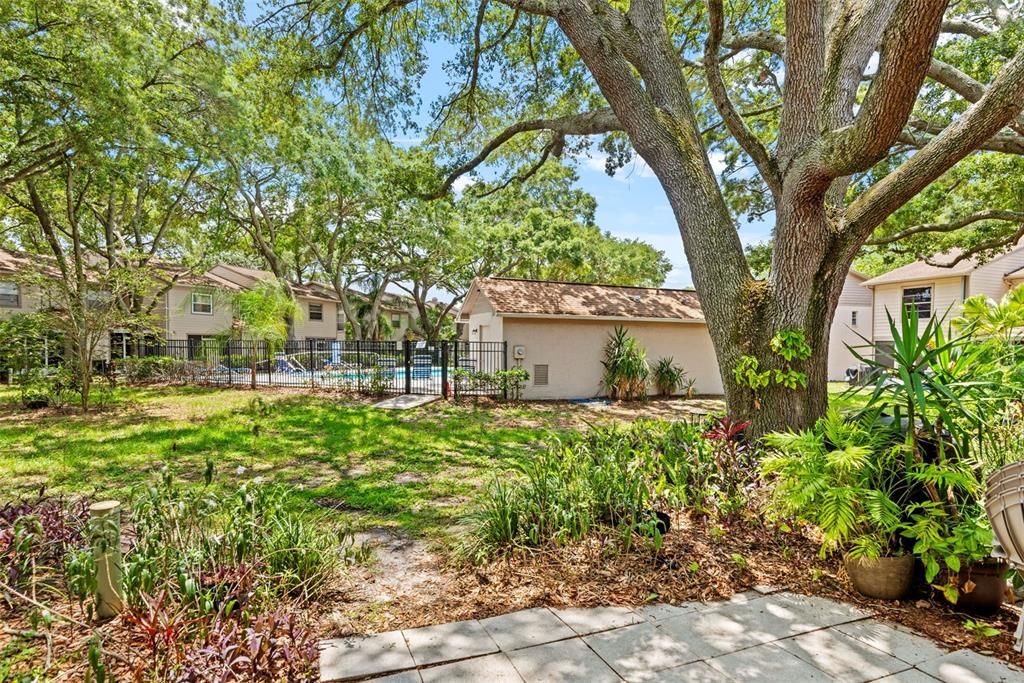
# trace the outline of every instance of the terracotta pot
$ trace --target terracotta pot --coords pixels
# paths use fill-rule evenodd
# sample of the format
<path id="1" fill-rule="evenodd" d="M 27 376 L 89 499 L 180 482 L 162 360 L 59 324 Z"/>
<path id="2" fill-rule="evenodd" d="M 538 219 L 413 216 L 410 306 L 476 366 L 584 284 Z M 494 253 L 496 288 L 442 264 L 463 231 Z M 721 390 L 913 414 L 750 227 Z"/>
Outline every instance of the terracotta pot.
<path id="1" fill-rule="evenodd" d="M 845 568 L 855 588 L 862 594 L 868 597 L 889 600 L 900 599 L 906 595 L 910 586 L 916 559 L 911 555 L 891 557 L 882 557 L 874 559 L 845 557 Z"/>
<path id="2" fill-rule="evenodd" d="M 956 604 L 957 608 L 982 615 L 991 614 L 999 610 L 1005 598 L 1008 586 L 1006 577 L 1009 567 L 1007 562 L 991 558 L 967 565 L 958 574 L 959 596 Z M 972 591 L 965 592 L 964 587 L 973 582 Z"/>

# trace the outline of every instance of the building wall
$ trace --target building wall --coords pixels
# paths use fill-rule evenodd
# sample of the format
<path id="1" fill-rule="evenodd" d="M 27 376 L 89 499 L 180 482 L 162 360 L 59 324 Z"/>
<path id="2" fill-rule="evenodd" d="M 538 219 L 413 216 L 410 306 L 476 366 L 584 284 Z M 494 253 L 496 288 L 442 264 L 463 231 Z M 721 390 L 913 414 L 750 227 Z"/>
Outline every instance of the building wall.
<path id="1" fill-rule="evenodd" d="M 505 319 L 494 314 L 493 308 L 485 298 L 479 297 L 468 320 L 466 327 L 468 334 L 466 338 L 472 342 L 499 342 L 504 340 L 503 332 Z"/>
<path id="2" fill-rule="evenodd" d="M 40 310 L 42 293 L 34 287 L 28 287 L 24 285 L 20 285 L 20 304 L 18 307 L 4 306 L 0 306 L 0 319 L 10 317 L 15 315 L 31 313 Z M 0 282 L 14 282 L 13 278 L 9 279 L 0 274 Z"/>
<path id="3" fill-rule="evenodd" d="M 344 339 L 344 328 L 340 331 L 338 330 L 339 306 L 336 302 L 307 299 L 299 296 L 298 303 L 302 311 L 302 317 L 295 323 L 294 336 L 297 340 L 312 339 Z M 311 320 L 309 314 L 309 304 L 322 304 L 322 320 Z"/>
<path id="4" fill-rule="evenodd" d="M 828 380 L 833 381 L 846 381 L 846 368 L 857 367 L 860 363 L 849 347 L 854 347 L 863 355 L 870 356 L 870 350 L 865 348 L 872 335 L 872 310 L 869 293 L 867 305 L 838 305 L 830 330 L 828 365 Z"/>
<path id="5" fill-rule="evenodd" d="M 231 297 L 224 291 L 202 288 L 175 286 L 168 291 L 166 301 L 166 312 L 167 320 L 166 333 L 168 339 L 184 339 L 191 335 L 212 336 L 220 334 L 229 329 L 233 321 Z M 213 315 L 191 313 L 191 296 L 193 291 L 213 293 Z"/>
<path id="6" fill-rule="evenodd" d="M 508 342 L 510 368 L 520 364 L 532 375 L 524 389 L 524 399 L 542 399 L 586 398 L 603 395 L 601 385 L 603 349 L 608 336 L 616 326 L 616 322 L 560 318 L 526 318 L 504 317 L 502 321 L 503 338 Z M 702 323 L 656 322 L 634 322 L 627 325 L 629 331 L 647 351 L 647 359 L 652 365 L 661 357 L 670 356 L 696 380 L 694 390 L 701 394 L 722 394 L 723 388 L 714 351 L 706 325 Z M 534 365 L 546 364 L 548 368 L 548 386 L 536 386 Z M 513 346 L 525 345 L 525 357 L 521 362 L 511 359 Z M 470 316 L 470 341 L 477 341 L 472 334 L 474 316 Z M 487 341 L 494 336 L 488 328 Z"/>
<path id="7" fill-rule="evenodd" d="M 1005 279 L 1007 274 L 1024 266 L 1024 248 L 1019 248 L 1008 253 L 993 259 L 982 265 L 972 272 L 969 279 L 968 296 L 983 295 L 998 302 L 1010 289 Z"/>
<path id="8" fill-rule="evenodd" d="M 966 278 L 959 276 L 879 285 L 874 288 L 873 327 L 875 341 L 892 339 L 886 314 L 887 309 L 894 319 L 898 319 L 901 309 L 902 293 L 905 288 L 928 286 L 932 286 L 932 315 L 945 316 L 947 321 L 960 315 Z"/>

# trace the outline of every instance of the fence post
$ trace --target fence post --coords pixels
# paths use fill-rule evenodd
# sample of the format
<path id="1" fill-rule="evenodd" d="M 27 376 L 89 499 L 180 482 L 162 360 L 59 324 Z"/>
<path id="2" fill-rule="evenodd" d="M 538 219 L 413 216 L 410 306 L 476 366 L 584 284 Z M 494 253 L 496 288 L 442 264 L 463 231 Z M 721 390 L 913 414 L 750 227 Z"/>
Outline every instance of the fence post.
<path id="1" fill-rule="evenodd" d="M 449 399 L 448 374 L 448 355 L 449 357 L 448 346 L 449 342 L 445 340 L 441 342 L 441 394 L 444 399 Z"/>
<path id="2" fill-rule="evenodd" d="M 412 394 L 412 379 L 411 374 L 412 364 L 411 341 L 407 339 L 403 341 L 404 364 L 405 372 L 405 394 Z"/>
<path id="3" fill-rule="evenodd" d="M 508 344 L 507 340 L 502 340 L 502 371 L 508 371 Z M 503 389 L 503 399 L 508 401 L 508 383 L 507 379 L 502 383 Z"/>
<path id="4" fill-rule="evenodd" d="M 453 354 L 453 364 L 454 372 L 457 373 L 459 369 L 459 340 L 457 339 L 452 342 L 454 351 Z M 458 375 L 455 373 L 455 378 L 452 383 L 453 389 L 453 394 L 455 398 L 458 398 Z"/>

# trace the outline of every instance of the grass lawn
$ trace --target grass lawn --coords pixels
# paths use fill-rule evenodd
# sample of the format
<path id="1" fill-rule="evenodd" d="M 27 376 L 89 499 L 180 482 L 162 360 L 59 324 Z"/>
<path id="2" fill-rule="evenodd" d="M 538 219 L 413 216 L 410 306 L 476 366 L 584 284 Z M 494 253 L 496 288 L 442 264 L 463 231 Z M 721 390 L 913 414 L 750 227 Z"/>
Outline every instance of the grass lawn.
<path id="1" fill-rule="evenodd" d="M 278 392 L 260 393 L 263 408 L 253 405 L 254 394 L 244 390 L 185 387 L 116 389 L 110 407 L 92 414 L 32 412 L 18 408 L 16 391 L 0 387 L 0 472 L 6 494 L 28 494 L 44 485 L 52 492 L 82 493 L 92 497 L 126 497 L 132 488 L 153 481 L 166 466 L 179 478 L 199 480 L 209 456 L 216 467 L 215 483 L 224 486 L 257 476 L 294 487 L 293 502 L 299 509 L 331 513 L 359 528 L 383 526 L 438 540 L 458 521 L 482 483 L 509 469 L 556 434 L 579 424 L 636 416 L 636 408 L 618 408 L 599 415 L 565 404 L 434 404 L 412 411 L 380 411 L 349 398 Z M 650 416 L 665 417 L 674 411 L 670 403 L 653 401 L 637 407 Z M 862 395 L 839 397 L 846 385 L 836 383 L 829 390 L 845 409 L 863 403 Z"/>
<path id="2" fill-rule="evenodd" d="M 438 404 L 407 412 L 380 411 L 342 398 L 279 393 L 262 394 L 265 409 L 250 405 L 255 395 L 247 391 L 188 388 L 119 389 L 110 408 L 92 415 L 42 414 L 23 411 L 15 406 L 16 394 L 6 389 L 0 395 L 0 472 L 6 493 L 26 493 L 44 484 L 52 491 L 83 493 L 100 497 L 125 496 L 132 487 L 151 481 L 165 465 L 181 478 L 201 479 L 208 456 L 216 466 L 215 482 L 224 485 L 256 476 L 295 487 L 294 504 L 310 510 L 330 508 L 359 526 L 390 526 L 433 537 L 454 523 L 481 482 L 529 454 L 557 426 L 557 411 L 513 406 L 457 406 Z"/>

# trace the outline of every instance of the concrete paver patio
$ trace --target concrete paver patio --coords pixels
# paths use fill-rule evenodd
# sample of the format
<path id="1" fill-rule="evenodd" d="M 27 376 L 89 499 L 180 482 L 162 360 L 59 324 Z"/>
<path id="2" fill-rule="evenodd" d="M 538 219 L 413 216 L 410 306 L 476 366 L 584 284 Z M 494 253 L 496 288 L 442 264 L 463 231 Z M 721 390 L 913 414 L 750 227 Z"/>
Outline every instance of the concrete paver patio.
<path id="1" fill-rule="evenodd" d="M 758 589 L 722 602 L 564 610 L 537 608 L 477 621 L 467 621 L 375 635 L 326 641 L 321 646 L 321 681 L 371 680 L 375 683 L 490 682 L 560 683 L 565 681 L 646 683 L 738 681 L 827 681 L 897 683 L 995 683 L 1024 682 L 1024 672 L 966 649 L 950 653 L 905 628 L 884 623 L 854 607 L 826 599 L 786 593 L 769 594 Z"/>

